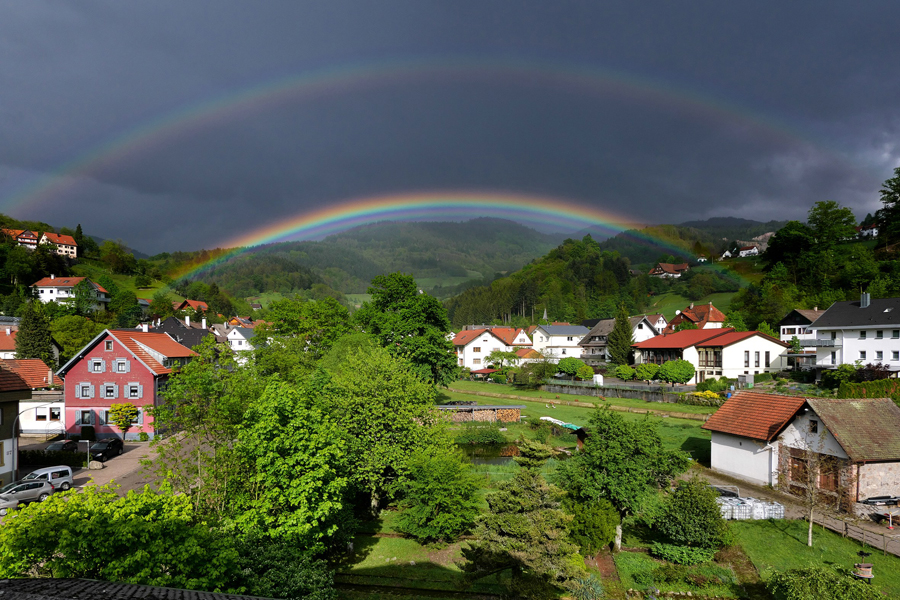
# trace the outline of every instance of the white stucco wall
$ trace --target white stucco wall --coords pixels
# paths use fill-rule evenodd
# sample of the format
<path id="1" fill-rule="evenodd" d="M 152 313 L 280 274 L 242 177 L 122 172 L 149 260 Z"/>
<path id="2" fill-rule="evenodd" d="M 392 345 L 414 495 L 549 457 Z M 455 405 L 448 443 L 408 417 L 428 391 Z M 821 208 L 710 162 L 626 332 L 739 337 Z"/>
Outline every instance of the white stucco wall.
<path id="1" fill-rule="evenodd" d="M 19 426 L 22 434 L 34 434 L 65 433 L 65 402 L 56 402 L 49 404 L 42 402 L 19 402 Z M 59 420 L 51 420 L 52 412 L 54 408 L 59 415 Z M 39 416 L 43 416 L 44 420 L 39 420 Z"/>
<path id="2" fill-rule="evenodd" d="M 507 351 L 511 349 L 500 340 L 490 333 L 486 332 L 478 338 L 472 340 L 464 346 L 458 348 L 457 358 L 458 365 L 474 370 L 487 368 L 486 358 L 493 350 L 500 350 Z M 479 363 L 475 364 L 475 359 L 479 359 Z M 478 348 L 478 353 L 474 350 Z"/>
<path id="3" fill-rule="evenodd" d="M 642 342 L 655 336 L 652 329 L 651 329 L 647 320 L 638 323 L 632 330 L 633 334 L 634 343 Z"/>
<path id="4" fill-rule="evenodd" d="M 900 330 L 893 326 L 874 325 L 870 327 L 850 329 L 815 329 L 815 339 L 831 340 L 833 332 L 835 335 L 834 346 L 817 347 L 816 352 L 816 365 L 827 366 L 845 364 L 854 364 L 858 359 L 865 363 L 882 363 L 894 371 L 900 370 Z M 835 352 L 835 360 L 832 364 L 831 352 Z M 865 338 L 860 337 L 863 330 L 866 334 Z M 862 357 L 861 352 L 865 352 L 865 358 Z M 880 331 L 882 337 L 877 337 Z M 880 359 L 877 352 L 881 352 Z"/>
<path id="5" fill-rule="evenodd" d="M 774 373 L 787 368 L 786 357 L 787 348 L 775 342 L 760 336 L 754 336 L 723 348 L 723 376 L 736 379 L 737 375 L 747 372 L 751 374 Z M 765 367 L 765 351 L 770 352 L 770 367 Z M 744 352 L 749 352 L 749 367 L 745 367 Z M 755 352 L 759 352 L 759 367 L 755 366 Z"/>
<path id="6" fill-rule="evenodd" d="M 712 432 L 711 441 L 711 465 L 712 469 L 744 479 L 762 485 L 773 485 L 777 484 L 778 453 L 776 445 L 768 446 L 762 442 L 718 432 Z"/>
<path id="7" fill-rule="evenodd" d="M 844 459 L 849 458 L 837 441 L 825 427 L 823 421 L 810 409 L 808 412 L 799 414 L 785 430 L 779 439 L 788 447 L 803 449 Z M 810 425 L 813 420 L 817 421 L 817 433 L 811 433 Z"/>

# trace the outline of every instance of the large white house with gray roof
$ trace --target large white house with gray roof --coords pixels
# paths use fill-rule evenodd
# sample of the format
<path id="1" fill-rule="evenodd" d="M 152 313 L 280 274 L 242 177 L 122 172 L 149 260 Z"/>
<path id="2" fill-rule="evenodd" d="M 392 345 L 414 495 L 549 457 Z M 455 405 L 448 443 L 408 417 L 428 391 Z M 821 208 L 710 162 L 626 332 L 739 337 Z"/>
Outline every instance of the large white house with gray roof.
<path id="1" fill-rule="evenodd" d="M 563 325 L 539 325 L 532 334 L 532 347 L 548 359 L 553 361 L 557 361 L 562 358 L 570 357 L 581 358 L 582 350 L 578 343 L 588 334 L 589 329 L 583 326 Z"/>
<path id="2" fill-rule="evenodd" d="M 814 334 L 815 340 L 804 342 L 804 346 L 814 345 L 816 352 L 816 367 L 820 369 L 831 369 L 843 364 L 853 364 L 858 361 L 863 364 L 881 364 L 895 372 L 900 371 L 900 298 L 871 299 L 869 293 L 863 293 L 858 301 L 836 302 L 808 327 Z"/>

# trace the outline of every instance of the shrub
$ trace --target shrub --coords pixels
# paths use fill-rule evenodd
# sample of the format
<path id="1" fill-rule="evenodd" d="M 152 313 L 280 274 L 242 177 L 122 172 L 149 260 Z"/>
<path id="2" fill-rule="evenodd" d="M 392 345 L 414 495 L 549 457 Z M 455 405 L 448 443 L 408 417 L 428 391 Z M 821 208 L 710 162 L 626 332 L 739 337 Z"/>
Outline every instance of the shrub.
<path id="1" fill-rule="evenodd" d="M 149 441 L 149 435 L 147 432 L 141 431 L 139 434 L 139 439 L 141 442 L 145 442 Z"/>
<path id="2" fill-rule="evenodd" d="M 627 365 L 619 365 L 615 370 L 615 376 L 620 379 L 627 381 L 634 379 L 636 375 L 635 369 Z"/>
<path id="3" fill-rule="evenodd" d="M 593 380 L 594 374 L 594 369 L 587 365 L 582 366 L 584 367 L 579 368 L 575 376 L 582 380 Z"/>
<path id="4" fill-rule="evenodd" d="M 736 381 L 723 376 L 717 379 L 715 378 L 710 378 L 698 383 L 695 389 L 699 392 L 704 391 L 720 392 L 725 391 Z"/>
<path id="5" fill-rule="evenodd" d="M 659 369 L 659 365 L 652 363 L 642 363 L 636 366 L 636 378 L 645 381 L 651 381 L 656 379 Z"/>
<path id="6" fill-rule="evenodd" d="M 489 378 L 493 383 L 506 383 L 508 377 L 504 373 L 500 372 L 490 373 Z"/>
<path id="7" fill-rule="evenodd" d="M 695 548 L 687 546 L 674 545 L 656 542 L 651 546 L 651 551 L 654 556 L 667 561 L 681 565 L 693 565 L 711 561 L 715 554 L 716 550 L 705 548 Z"/>
<path id="8" fill-rule="evenodd" d="M 773 380 L 773 374 L 769 373 L 762 373 L 754 375 L 754 382 L 759 383 Z"/>
<path id="9" fill-rule="evenodd" d="M 460 367 L 459 370 L 459 378 L 462 379 L 467 379 L 471 378 L 471 369 L 468 367 Z"/>
<path id="10" fill-rule="evenodd" d="M 850 383 L 846 382 L 841 384 L 838 390 L 837 397 L 842 398 L 867 398 L 890 397 L 896 400 L 900 399 L 900 379 L 894 378 L 875 381 L 870 381 L 862 383 Z"/>
<path id="11" fill-rule="evenodd" d="M 584 556 L 594 555 L 612 542 L 615 536 L 616 527 L 620 520 L 618 512 L 608 500 L 602 499 L 595 499 L 582 502 L 570 497 L 563 502 L 563 508 L 574 517 L 569 526 L 570 539 L 580 546 L 581 552 Z"/>
<path id="12" fill-rule="evenodd" d="M 470 422 L 463 424 L 463 431 L 457 435 L 456 444 L 503 444 L 507 442 L 497 423 L 481 422 Z"/>
<path id="13" fill-rule="evenodd" d="M 38 466 L 45 466 L 66 465 L 72 467 L 83 467 L 86 460 L 86 453 L 80 452 L 68 452 L 37 450 L 23 450 L 19 449 L 19 465 Z"/>
<path id="14" fill-rule="evenodd" d="M 302 598 L 306 600 L 332 600 L 335 596 L 333 585 L 333 574 L 326 561 L 314 558 L 308 550 L 287 541 L 276 539 L 257 539 L 238 543 L 239 556 L 238 560 L 239 572 L 237 583 L 247 587 L 246 593 L 264 597 L 281 598 Z"/>
<path id="15" fill-rule="evenodd" d="M 662 381 L 674 384 L 686 383 L 694 377 L 695 372 L 695 368 L 689 361 L 679 359 L 667 361 L 659 368 L 658 377 Z"/>
<path id="16" fill-rule="evenodd" d="M 557 366 L 559 371 L 571 377 L 575 377 L 579 369 L 587 365 L 579 359 L 572 357 L 561 358 Z"/>
<path id="17" fill-rule="evenodd" d="M 677 545 L 714 549 L 720 547 L 726 543 L 729 532 L 716 500 L 719 494 L 704 481 L 696 477 L 686 481 L 679 481 L 676 490 L 665 499 L 662 517 L 656 522 L 659 531 Z"/>
<path id="18" fill-rule="evenodd" d="M 712 391 L 702 391 L 689 394 L 685 394 L 678 402 L 682 404 L 698 406 L 720 406 L 724 403 L 726 399 L 717 393 Z"/>
<path id="19" fill-rule="evenodd" d="M 773 575 L 766 584 L 767 588 L 777 600 L 805 600 L 813 598 L 817 600 L 873 600 L 884 598 L 877 589 L 855 578 L 848 571 L 821 566 L 811 566 L 804 568 L 790 569 Z"/>

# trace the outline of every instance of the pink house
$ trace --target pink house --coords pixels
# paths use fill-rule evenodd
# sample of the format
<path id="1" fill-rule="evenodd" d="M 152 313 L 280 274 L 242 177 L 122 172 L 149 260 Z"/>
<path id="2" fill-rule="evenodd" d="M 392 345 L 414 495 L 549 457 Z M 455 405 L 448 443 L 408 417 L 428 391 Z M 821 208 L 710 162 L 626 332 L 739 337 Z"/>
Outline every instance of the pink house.
<path id="1" fill-rule="evenodd" d="M 65 380 L 65 418 L 67 437 L 80 435 L 84 426 L 93 427 L 97 437 L 123 437 L 121 431 L 109 422 L 109 409 L 113 404 L 130 403 L 138 407 L 141 415 L 127 433 L 127 439 L 136 439 L 142 430 L 153 437 L 155 433 L 153 418 L 146 409 L 160 404 L 159 392 L 163 389 L 173 367 L 184 364 L 197 354 L 179 343 L 166 333 L 151 333 L 135 330 L 104 330 L 58 371 L 58 375 Z"/>

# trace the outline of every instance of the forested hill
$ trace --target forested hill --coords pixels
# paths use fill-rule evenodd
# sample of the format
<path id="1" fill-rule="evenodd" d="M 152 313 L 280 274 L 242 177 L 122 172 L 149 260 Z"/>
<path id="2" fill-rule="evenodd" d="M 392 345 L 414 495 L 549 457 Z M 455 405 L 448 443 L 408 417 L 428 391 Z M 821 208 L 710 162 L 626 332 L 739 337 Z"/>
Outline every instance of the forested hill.
<path id="1" fill-rule="evenodd" d="M 625 232 L 599 243 L 603 250 L 616 251 L 635 264 L 655 263 L 663 256 L 671 255 L 680 262 L 693 260 L 698 254 L 719 255 L 735 240 L 748 241 L 765 233 L 774 232 L 783 227 L 786 222 L 780 221 L 761 222 L 733 217 L 718 217 L 700 221 L 689 221 L 676 225 L 663 225 L 649 226 L 643 229 Z"/>
<path id="2" fill-rule="evenodd" d="M 225 262 L 200 276 L 203 281 L 214 282 L 235 296 L 250 296 L 269 291 L 294 292 L 298 286 L 320 281 L 343 293 L 364 293 L 372 278 L 380 274 L 400 271 L 413 274 L 422 288 L 432 292 L 438 286 L 457 286 L 492 280 L 496 274 L 517 270 L 535 258 L 543 255 L 559 243 L 560 236 L 544 234 L 512 221 L 489 218 L 479 218 L 464 222 L 383 222 L 355 228 L 316 242 L 290 242 L 265 246 Z M 175 253 L 168 255 L 170 266 L 191 262 L 195 253 Z"/>

